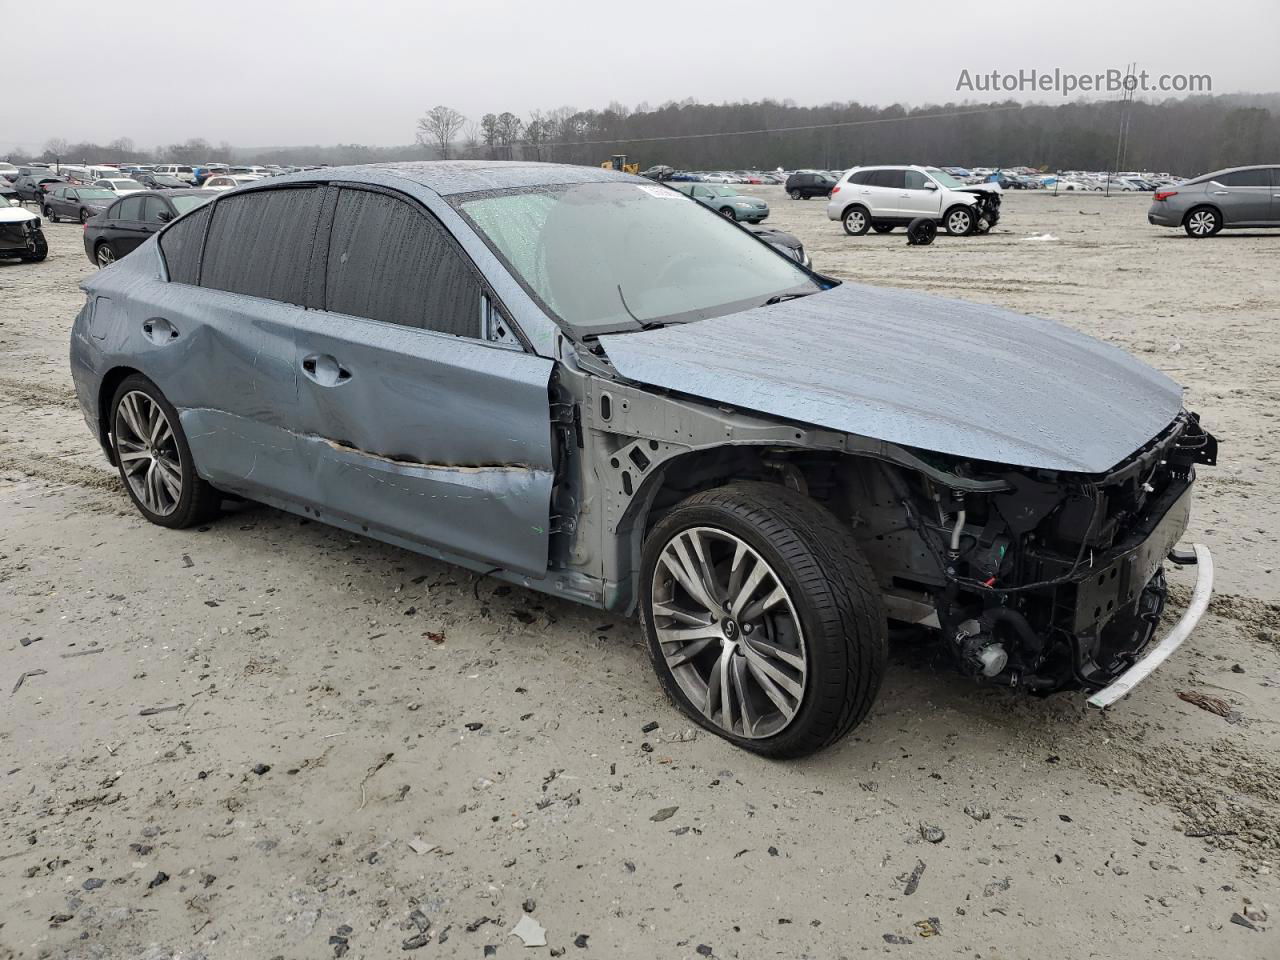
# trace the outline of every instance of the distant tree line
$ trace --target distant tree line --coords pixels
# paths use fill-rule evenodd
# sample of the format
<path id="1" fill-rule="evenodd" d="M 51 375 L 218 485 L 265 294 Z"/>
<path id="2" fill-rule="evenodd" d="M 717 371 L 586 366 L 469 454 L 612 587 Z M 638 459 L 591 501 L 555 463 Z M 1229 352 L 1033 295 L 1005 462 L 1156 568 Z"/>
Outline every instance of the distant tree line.
<path id="1" fill-rule="evenodd" d="M 691 100 L 631 110 L 615 102 L 602 111 L 567 108 L 532 112 L 524 119 L 511 112 L 483 115 L 477 124 L 459 121 L 463 134 L 457 155 L 503 159 L 515 158 L 595 164 L 621 152 L 644 166 L 662 164 L 689 169 L 845 168 L 859 164 L 906 162 L 947 165 L 1027 166 L 1052 170 L 1121 168 L 1166 171 L 1187 175 L 1224 166 L 1257 162 L 1280 162 L 1280 95 L 1208 96 L 1129 104 L 1126 119 L 1119 101 L 1039 105 L 1008 102 L 876 107 L 850 102 L 808 107 L 778 101 L 708 105 Z M 1122 154 L 1117 158 L 1118 136 L 1124 119 L 1127 123 Z"/>
<path id="2" fill-rule="evenodd" d="M 875 107 L 852 102 L 803 107 L 788 101 L 706 104 L 691 100 L 631 108 L 615 102 L 600 110 L 563 107 L 520 115 L 514 112 L 488 113 L 474 120 L 447 106 L 437 105 L 418 119 L 414 145 L 386 147 L 346 144 L 247 149 L 195 139 L 144 151 L 126 137 L 104 144 L 49 141 L 39 155 L 10 154 L 9 160 L 222 162 L 332 165 L 446 157 L 537 160 L 595 165 L 621 153 L 645 167 L 657 164 L 689 169 L 839 168 L 881 162 L 1103 170 L 1117 167 L 1189 175 L 1229 165 L 1280 161 L 1280 94 L 1203 96 L 1129 104 L 1123 153 L 1117 162 L 1117 146 L 1125 108 L 1118 100 L 1047 105 L 1007 102 Z"/>

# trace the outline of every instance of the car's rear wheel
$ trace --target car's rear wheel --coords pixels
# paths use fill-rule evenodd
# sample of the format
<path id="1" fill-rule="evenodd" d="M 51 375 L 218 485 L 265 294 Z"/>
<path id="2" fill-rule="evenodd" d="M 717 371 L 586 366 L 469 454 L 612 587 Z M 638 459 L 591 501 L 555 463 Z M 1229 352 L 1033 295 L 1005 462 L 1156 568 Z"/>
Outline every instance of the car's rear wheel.
<path id="1" fill-rule="evenodd" d="M 196 473 L 191 452 L 176 411 L 153 382 L 139 374 L 133 374 L 123 380 L 112 397 L 109 420 L 112 450 L 127 492 L 142 515 L 152 523 L 171 528 L 187 527 L 203 521 L 217 513 L 221 498 L 217 491 Z"/>
<path id="2" fill-rule="evenodd" d="M 947 233 L 954 236 L 967 236 L 973 231 L 975 219 L 971 210 L 964 206 L 956 206 L 949 209 L 944 217 L 944 223 Z"/>
<path id="3" fill-rule="evenodd" d="M 800 190 L 796 189 L 789 190 L 789 195 L 792 200 L 800 200 L 802 195 Z"/>
<path id="4" fill-rule="evenodd" d="M 858 206 L 853 206 L 844 211 L 842 222 L 845 231 L 848 235 L 857 236 L 865 234 L 870 226 L 870 218 L 865 208 Z"/>
<path id="5" fill-rule="evenodd" d="M 886 234 L 891 233 L 894 229 L 896 225 L 884 223 L 872 223 L 872 229 L 879 234 Z"/>
<path id="6" fill-rule="evenodd" d="M 1203 238 L 1215 235 L 1222 229 L 1223 221 L 1221 214 L 1212 207 L 1198 207 L 1191 210 L 1187 215 L 1184 221 L 1184 228 L 1187 234 L 1194 238 Z"/>
<path id="7" fill-rule="evenodd" d="M 664 517 L 649 534 L 643 552 L 641 616 L 652 659 L 663 687 L 674 702 L 700 725 L 753 752 L 776 757 L 799 757 L 838 740 L 866 716 L 878 691 L 886 659 L 886 617 L 876 579 L 849 534 L 829 512 L 805 495 L 771 483 L 735 483 L 690 496 Z"/>
<path id="8" fill-rule="evenodd" d="M 100 269 L 109 266 L 115 262 L 116 258 L 114 250 L 109 242 L 104 241 L 98 244 L 95 250 L 95 261 Z"/>

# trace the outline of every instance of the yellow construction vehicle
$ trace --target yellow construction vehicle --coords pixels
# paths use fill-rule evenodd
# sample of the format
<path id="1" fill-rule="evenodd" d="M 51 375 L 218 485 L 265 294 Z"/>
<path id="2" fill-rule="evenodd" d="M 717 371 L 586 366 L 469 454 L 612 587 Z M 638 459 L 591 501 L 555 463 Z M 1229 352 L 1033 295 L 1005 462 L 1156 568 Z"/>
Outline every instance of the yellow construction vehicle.
<path id="1" fill-rule="evenodd" d="M 603 169 L 612 169 L 634 175 L 639 174 L 640 166 L 638 162 L 634 163 L 628 163 L 628 155 L 620 154 L 618 155 L 613 155 L 610 160 L 600 164 Z"/>

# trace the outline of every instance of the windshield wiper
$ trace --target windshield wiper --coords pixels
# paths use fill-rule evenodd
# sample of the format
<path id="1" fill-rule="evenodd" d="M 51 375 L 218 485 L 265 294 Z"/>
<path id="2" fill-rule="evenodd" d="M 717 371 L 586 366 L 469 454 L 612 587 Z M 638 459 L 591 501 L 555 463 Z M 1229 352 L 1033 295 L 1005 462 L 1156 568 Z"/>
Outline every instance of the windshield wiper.
<path id="1" fill-rule="evenodd" d="M 772 305 L 786 301 L 800 298 L 811 295 L 811 292 L 806 292 L 802 293 L 789 293 L 779 294 L 769 298 L 764 305 Z"/>
<path id="2" fill-rule="evenodd" d="M 627 313 L 636 323 L 639 330 L 650 330 L 663 328 L 666 324 L 662 322 L 654 321 L 644 321 L 639 318 L 632 312 L 627 303 L 620 284 L 617 284 L 617 290 L 621 303 Z"/>

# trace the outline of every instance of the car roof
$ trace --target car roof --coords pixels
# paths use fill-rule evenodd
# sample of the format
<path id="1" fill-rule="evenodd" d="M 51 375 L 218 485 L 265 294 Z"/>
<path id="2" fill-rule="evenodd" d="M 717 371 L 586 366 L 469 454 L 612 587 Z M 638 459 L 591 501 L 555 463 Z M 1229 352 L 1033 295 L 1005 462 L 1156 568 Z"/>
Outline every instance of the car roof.
<path id="1" fill-rule="evenodd" d="M 647 183 L 652 182 L 639 177 L 604 168 L 551 163 L 512 161 L 459 160 L 449 161 L 395 162 L 324 168 L 304 173 L 287 175 L 259 182 L 273 186 L 289 182 L 344 180 L 358 181 L 373 175 L 391 175 L 414 183 L 442 196 L 501 189 L 612 181 Z"/>

